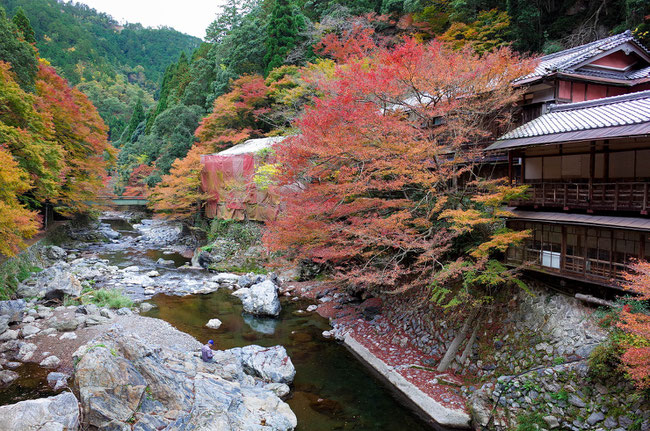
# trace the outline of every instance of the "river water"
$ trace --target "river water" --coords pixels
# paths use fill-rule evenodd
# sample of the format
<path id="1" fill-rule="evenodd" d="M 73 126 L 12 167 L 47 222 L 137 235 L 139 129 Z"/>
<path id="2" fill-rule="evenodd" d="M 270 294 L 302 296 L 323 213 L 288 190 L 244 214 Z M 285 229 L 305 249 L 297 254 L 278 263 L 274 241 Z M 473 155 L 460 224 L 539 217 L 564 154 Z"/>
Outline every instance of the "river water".
<path id="1" fill-rule="evenodd" d="M 157 306 L 145 315 L 165 320 L 180 330 L 189 333 L 203 343 L 212 338 L 218 350 L 254 344 L 265 346 L 284 345 L 297 371 L 290 397 L 287 401 L 298 418 L 298 430 L 306 431 L 352 430 L 421 431 L 432 429 L 409 410 L 401 406 L 386 387 L 379 381 L 340 343 L 323 338 L 321 332 L 330 328 L 326 320 L 314 313 L 301 313 L 310 303 L 283 298 L 281 314 L 278 319 L 261 319 L 243 314 L 240 301 L 225 288 L 211 294 L 182 296 L 156 295 L 149 302 Z M 91 248 L 98 257 L 108 259 L 111 264 L 123 267 L 134 264 L 146 267 L 156 267 L 155 262 L 159 257 L 174 260 L 176 267 L 188 261 L 179 254 L 163 254 L 160 250 L 133 248 L 121 249 L 108 246 L 96 245 Z M 50 395 L 44 380 L 47 373 L 35 365 L 21 373 L 21 379 L 10 387 L 0 391 L 0 404 Z M 129 224 L 122 220 L 110 220 L 111 227 L 127 236 L 137 235 Z M 219 318 L 223 323 L 218 330 L 206 328 L 205 324 L 211 318 Z M 164 270 L 157 267 L 161 271 L 180 272 L 172 268 Z"/>

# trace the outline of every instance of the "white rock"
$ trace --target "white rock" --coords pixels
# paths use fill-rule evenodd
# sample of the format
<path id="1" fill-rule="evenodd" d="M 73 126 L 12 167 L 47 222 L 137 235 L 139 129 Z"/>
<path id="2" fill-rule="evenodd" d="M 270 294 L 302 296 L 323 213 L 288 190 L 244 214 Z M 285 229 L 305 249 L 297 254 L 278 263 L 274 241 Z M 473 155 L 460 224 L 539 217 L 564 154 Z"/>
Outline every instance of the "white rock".
<path id="1" fill-rule="evenodd" d="M 23 323 L 31 323 L 35 321 L 35 317 L 33 315 L 29 315 L 23 318 Z"/>
<path id="2" fill-rule="evenodd" d="M 279 316 L 281 307 L 277 292 L 277 287 L 271 280 L 266 280 L 256 284 L 249 288 L 243 288 L 231 293 L 241 299 L 244 311 L 256 315 L 260 315 Z"/>
<path id="3" fill-rule="evenodd" d="M 160 276 L 160 273 L 158 271 L 154 270 L 148 272 L 145 274 L 149 277 L 156 277 Z"/>
<path id="4" fill-rule="evenodd" d="M 306 310 L 309 312 L 312 312 L 317 310 L 318 306 L 316 305 L 309 305 Z"/>
<path id="5" fill-rule="evenodd" d="M 41 361 L 39 365 L 42 367 L 47 368 L 56 368 L 60 365 L 60 361 L 61 362 L 59 358 L 55 356 L 50 356 Z"/>
<path id="6" fill-rule="evenodd" d="M 63 340 L 72 340 L 77 339 L 77 335 L 73 332 L 66 332 L 58 339 Z"/>
<path id="7" fill-rule="evenodd" d="M 22 337 L 26 337 L 37 334 L 41 331 L 41 329 L 33 325 L 27 325 L 22 328 Z"/>
<path id="8" fill-rule="evenodd" d="M 212 329 L 217 329 L 221 326 L 222 322 L 218 319 L 214 318 L 216 319 L 210 319 L 206 325 L 205 326 Z"/>

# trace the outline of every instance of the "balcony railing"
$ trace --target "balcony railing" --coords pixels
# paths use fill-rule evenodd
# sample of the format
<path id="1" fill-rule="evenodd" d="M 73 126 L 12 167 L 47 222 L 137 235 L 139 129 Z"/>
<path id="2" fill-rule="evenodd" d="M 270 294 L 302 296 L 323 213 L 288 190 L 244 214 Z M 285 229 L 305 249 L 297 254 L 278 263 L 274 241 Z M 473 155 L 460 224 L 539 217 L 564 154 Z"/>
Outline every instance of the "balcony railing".
<path id="1" fill-rule="evenodd" d="M 511 202 L 513 206 L 522 205 L 568 209 L 576 209 L 618 211 L 637 211 L 646 215 L 650 204 L 648 182 L 592 183 L 555 183 L 546 182 L 529 184 L 528 194 L 529 198 Z"/>

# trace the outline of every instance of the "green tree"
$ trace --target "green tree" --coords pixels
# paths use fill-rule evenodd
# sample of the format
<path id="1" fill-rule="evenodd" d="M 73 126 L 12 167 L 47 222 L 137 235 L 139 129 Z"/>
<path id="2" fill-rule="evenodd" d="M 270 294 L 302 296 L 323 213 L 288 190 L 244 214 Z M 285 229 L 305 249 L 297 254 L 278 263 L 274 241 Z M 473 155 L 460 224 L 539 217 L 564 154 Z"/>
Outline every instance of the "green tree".
<path id="1" fill-rule="evenodd" d="M 141 122 L 145 120 L 145 115 L 141 100 L 138 99 L 126 129 L 127 137 L 130 138 L 133 133 Z"/>
<path id="2" fill-rule="evenodd" d="M 15 73 L 18 84 L 24 89 L 30 91 L 34 91 L 34 82 L 38 69 L 38 63 L 34 49 L 27 41 L 17 38 L 19 31 L 15 24 L 8 20 L 4 9 L 0 6 L 0 59 L 11 65 L 11 70 Z"/>
<path id="3" fill-rule="evenodd" d="M 284 64 L 286 57 L 297 44 L 300 40 L 300 33 L 305 25 L 305 18 L 302 14 L 297 6 L 290 0 L 276 0 L 271 11 L 270 17 L 267 28 L 266 51 L 265 62 L 266 66 L 265 70 L 267 73 L 271 70 Z"/>
<path id="4" fill-rule="evenodd" d="M 34 31 L 31 25 L 30 21 L 22 8 L 18 8 L 12 20 L 18 29 L 22 34 L 25 41 L 31 44 L 36 43 L 35 35 Z"/>

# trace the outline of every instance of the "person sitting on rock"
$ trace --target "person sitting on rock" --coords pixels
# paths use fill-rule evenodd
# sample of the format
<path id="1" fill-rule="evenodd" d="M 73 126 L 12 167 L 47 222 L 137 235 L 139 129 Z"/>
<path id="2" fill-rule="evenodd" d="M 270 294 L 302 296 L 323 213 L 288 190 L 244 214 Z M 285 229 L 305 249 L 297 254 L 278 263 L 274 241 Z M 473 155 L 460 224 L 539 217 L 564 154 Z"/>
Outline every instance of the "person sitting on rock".
<path id="1" fill-rule="evenodd" d="M 211 348 L 214 343 L 214 341 L 213 340 L 209 340 L 207 344 L 202 347 L 201 352 L 201 357 L 204 362 L 211 362 L 213 358 L 213 352 Z"/>

